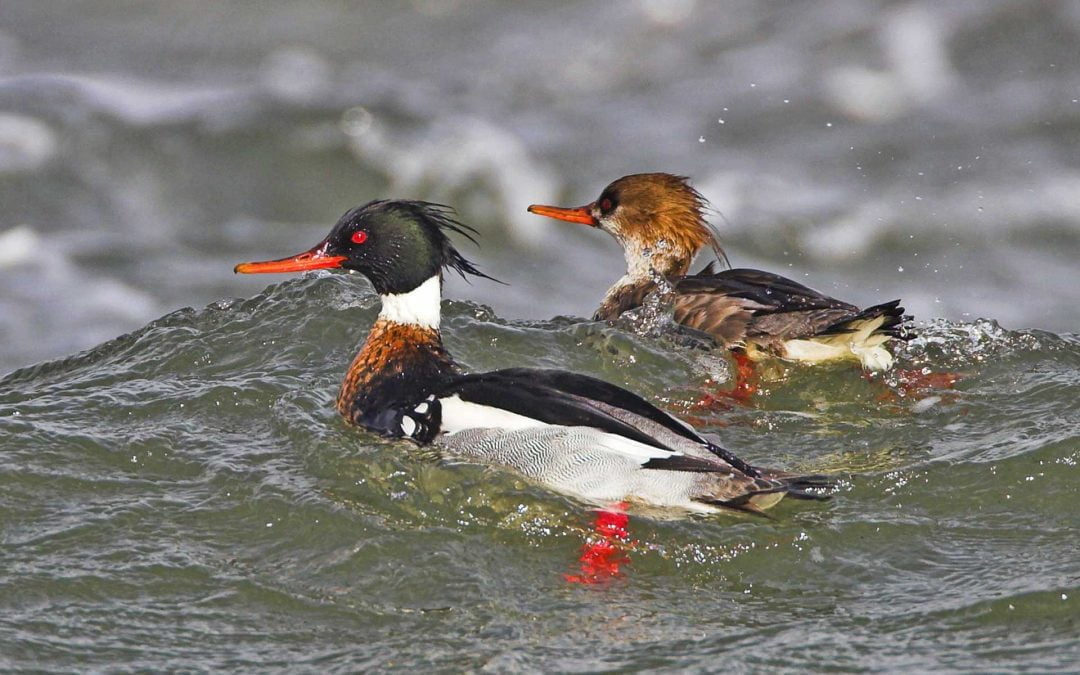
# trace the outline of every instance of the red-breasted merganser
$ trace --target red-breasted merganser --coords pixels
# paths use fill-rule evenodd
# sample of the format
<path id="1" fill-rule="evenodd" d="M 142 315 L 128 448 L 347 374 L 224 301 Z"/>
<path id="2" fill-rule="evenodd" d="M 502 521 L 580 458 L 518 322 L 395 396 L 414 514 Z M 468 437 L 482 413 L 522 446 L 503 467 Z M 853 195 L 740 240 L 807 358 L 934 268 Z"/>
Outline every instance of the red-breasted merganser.
<path id="1" fill-rule="evenodd" d="M 448 268 L 464 275 L 485 276 L 456 250 L 447 235 L 452 232 L 471 239 L 476 230 L 455 220 L 449 208 L 422 201 L 373 201 L 345 213 L 327 237 L 307 252 L 280 260 L 239 264 L 236 273 L 272 273 L 335 268 L 357 271 L 367 277 L 381 297 L 382 308 L 362 348 L 350 366 L 337 400 L 337 409 L 348 422 L 385 436 L 435 444 L 449 455 L 509 467 L 555 490 L 603 503 L 626 500 L 708 512 L 721 508 L 757 512 L 773 505 L 786 495 L 816 500 L 831 484 L 824 476 L 803 476 L 752 466 L 632 392 L 598 379 L 566 371 L 517 368 L 463 375 L 443 345 L 440 332 L 441 271 Z"/>
<path id="2" fill-rule="evenodd" d="M 726 264 L 726 257 L 704 215 L 709 202 L 682 177 L 664 173 L 625 175 L 607 186 L 596 201 L 576 209 L 532 204 L 527 210 L 535 214 L 600 228 L 615 238 L 623 246 L 628 272 L 609 289 L 593 319 L 612 321 L 625 311 L 640 306 L 657 285 L 655 274 L 664 275 L 674 289 L 674 321 L 707 334 L 723 346 L 756 361 L 768 354 L 789 360 L 812 363 L 844 359 L 857 360 L 866 370 L 881 371 L 891 368 L 894 358 L 884 345 L 903 336 L 904 309 L 896 300 L 863 309 L 833 298 L 779 275 L 752 269 L 714 271 L 712 262 L 697 274 L 688 274 L 692 258 L 707 245 Z"/>

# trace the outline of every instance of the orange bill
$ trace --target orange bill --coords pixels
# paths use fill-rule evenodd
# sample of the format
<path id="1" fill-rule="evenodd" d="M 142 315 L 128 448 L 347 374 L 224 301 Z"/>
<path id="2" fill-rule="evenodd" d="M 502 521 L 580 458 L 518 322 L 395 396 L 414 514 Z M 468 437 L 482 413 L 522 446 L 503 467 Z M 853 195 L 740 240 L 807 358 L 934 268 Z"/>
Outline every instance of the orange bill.
<path id="1" fill-rule="evenodd" d="M 266 273 L 286 273 L 320 269 L 337 268 L 341 267 L 343 262 L 349 258 L 345 256 L 332 256 L 325 253 L 325 244 L 321 244 L 312 249 L 297 255 L 276 260 L 257 262 L 252 262 L 237 264 L 234 268 L 235 273 L 249 274 Z"/>
<path id="2" fill-rule="evenodd" d="M 599 226 L 599 222 L 592 215 L 593 204 L 589 204 L 584 206 L 573 208 L 567 208 L 535 204 L 529 206 L 527 210 L 532 213 L 560 220 L 588 225 L 595 227 Z"/>

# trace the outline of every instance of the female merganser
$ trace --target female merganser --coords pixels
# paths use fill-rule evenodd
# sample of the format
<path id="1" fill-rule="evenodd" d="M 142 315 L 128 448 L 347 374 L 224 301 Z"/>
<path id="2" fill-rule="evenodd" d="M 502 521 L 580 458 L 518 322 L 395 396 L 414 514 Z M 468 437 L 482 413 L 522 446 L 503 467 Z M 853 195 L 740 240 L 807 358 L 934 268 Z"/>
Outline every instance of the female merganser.
<path id="1" fill-rule="evenodd" d="M 382 308 L 362 348 L 350 366 L 337 400 L 337 409 L 347 422 L 386 436 L 436 444 L 450 455 L 509 467 L 553 489 L 605 504 L 626 499 L 663 506 L 711 512 L 719 507 L 758 513 L 786 496 L 819 500 L 831 485 L 824 476 L 802 476 L 752 466 L 637 395 L 602 380 L 565 371 L 518 368 L 463 375 L 443 345 L 439 331 L 442 269 L 485 277 L 453 247 L 446 233 L 454 232 L 473 240 L 473 229 L 456 221 L 447 207 L 418 201 L 383 200 L 355 208 L 343 215 L 327 237 L 310 250 L 290 258 L 236 265 L 237 273 L 272 273 L 334 268 L 356 271 L 367 277 L 381 297 Z"/>
<path id="2" fill-rule="evenodd" d="M 625 175 L 607 186 L 596 201 L 576 209 L 532 204 L 528 209 L 532 213 L 604 229 L 623 246 L 628 272 L 609 289 L 593 319 L 612 321 L 625 311 L 638 307 L 657 286 L 658 273 L 672 283 L 675 322 L 707 334 L 723 346 L 754 361 L 768 354 L 789 360 L 812 363 L 846 359 L 858 360 L 867 371 L 887 371 L 893 364 L 893 355 L 883 346 L 892 339 L 903 339 L 904 309 L 897 300 L 863 309 L 833 298 L 779 275 L 752 269 L 729 269 L 715 273 L 712 262 L 697 274 L 688 274 L 691 259 L 707 244 L 725 264 L 726 257 L 703 214 L 709 203 L 682 177 L 664 173 Z"/>

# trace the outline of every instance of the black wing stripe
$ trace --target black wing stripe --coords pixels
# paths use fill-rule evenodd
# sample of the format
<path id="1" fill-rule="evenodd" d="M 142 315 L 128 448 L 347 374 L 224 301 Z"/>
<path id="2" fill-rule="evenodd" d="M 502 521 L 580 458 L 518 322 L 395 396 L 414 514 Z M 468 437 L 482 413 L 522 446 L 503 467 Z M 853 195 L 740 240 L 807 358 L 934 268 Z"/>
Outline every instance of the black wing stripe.
<path id="1" fill-rule="evenodd" d="M 493 372 L 518 380 L 538 383 L 575 396 L 596 400 L 621 409 L 649 420 L 681 437 L 705 446 L 708 442 L 694 431 L 670 415 L 641 397 L 623 388 L 600 379 L 565 371 L 521 368 L 512 368 Z"/>
<path id="2" fill-rule="evenodd" d="M 559 390 L 506 371 L 493 371 L 488 373 L 463 376 L 454 380 L 438 392 L 439 397 L 457 394 L 463 401 L 498 408 L 550 424 L 569 426 L 589 426 L 639 442 L 645 445 L 669 452 L 675 451 L 646 433 L 577 398 Z"/>
<path id="3" fill-rule="evenodd" d="M 761 476 L 758 470 L 731 452 L 710 442 L 676 419 L 630 391 L 596 378 L 564 371 L 521 368 L 513 368 L 460 377 L 454 380 L 439 395 L 459 394 L 464 401 L 497 407 L 551 424 L 592 426 L 671 452 L 675 450 L 633 426 L 581 400 L 582 398 L 596 400 L 643 417 L 684 438 L 700 445 L 739 471 L 751 477 Z M 656 468 L 717 472 L 715 468 L 677 469 L 671 465 Z"/>
<path id="4" fill-rule="evenodd" d="M 761 472 L 756 468 L 737 457 L 734 453 L 720 446 L 714 444 L 710 442 L 706 442 L 708 450 L 741 472 L 752 477 L 761 477 Z"/>
<path id="5" fill-rule="evenodd" d="M 642 468 L 649 469 L 701 473 L 720 473 L 729 474 L 733 472 L 731 467 L 706 458 L 686 455 L 675 455 L 668 457 L 654 458 L 643 464 Z"/>

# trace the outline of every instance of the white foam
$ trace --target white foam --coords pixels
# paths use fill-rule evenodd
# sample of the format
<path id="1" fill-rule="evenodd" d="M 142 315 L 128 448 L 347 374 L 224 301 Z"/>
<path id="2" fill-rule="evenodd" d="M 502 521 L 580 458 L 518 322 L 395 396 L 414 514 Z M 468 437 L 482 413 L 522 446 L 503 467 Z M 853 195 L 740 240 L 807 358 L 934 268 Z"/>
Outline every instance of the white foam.
<path id="1" fill-rule="evenodd" d="M 26 225 L 19 225 L 15 227 L 0 233 L 0 267 L 9 267 L 22 263 L 31 262 L 35 252 L 42 249 L 42 239 L 33 229 Z"/>

